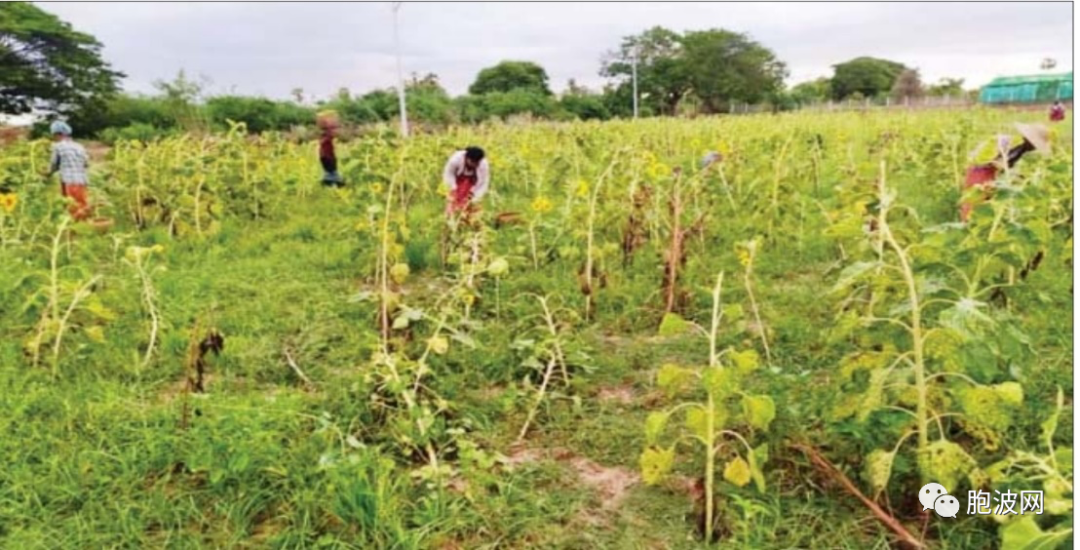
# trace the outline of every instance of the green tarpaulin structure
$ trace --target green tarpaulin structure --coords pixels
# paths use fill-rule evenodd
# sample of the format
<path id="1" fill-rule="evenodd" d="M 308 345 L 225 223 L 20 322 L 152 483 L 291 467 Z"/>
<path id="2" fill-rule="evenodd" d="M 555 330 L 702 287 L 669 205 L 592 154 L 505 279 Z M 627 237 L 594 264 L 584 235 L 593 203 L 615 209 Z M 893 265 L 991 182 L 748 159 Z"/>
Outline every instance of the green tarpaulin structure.
<path id="1" fill-rule="evenodd" d="M 1036 103 L 1051 102 L 1055 100 L 1071 101 L 1073 96 L 1073 72 L 1059 74 L 1047 74 L 1024 76 L 999 77 L 995 79 L 981 89 L 979 97 L 980 102 L 989 104 L 1006 103 Z"/>

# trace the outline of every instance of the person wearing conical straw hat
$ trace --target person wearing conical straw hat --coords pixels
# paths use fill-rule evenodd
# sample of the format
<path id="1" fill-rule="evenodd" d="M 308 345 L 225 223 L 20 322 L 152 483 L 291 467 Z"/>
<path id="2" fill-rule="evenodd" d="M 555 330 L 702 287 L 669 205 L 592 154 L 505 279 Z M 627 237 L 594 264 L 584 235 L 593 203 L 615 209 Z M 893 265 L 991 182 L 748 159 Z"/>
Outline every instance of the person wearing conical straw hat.
<path id="1" fill-rule="evenodd" d="M 1017 123 L 1013 125 L 1021 137 L 1021 142 L 1010 148 L 1012 140 L 1009 136 L 998 136 L 994 143 L 996 155 L 991 161 L 973 165 L 968 168 L 964 185 L 965 190 L 975 187 L 983 189 L 983 197 L 973 202 L 966 200 L 961 203 L 960 212 L 961 221 L 967 222 L 976 203 L 991 199 L 993 184 L 1001 171 L 1012 168 L 1026 153 L 1034 151 L 1043 154 L 1050 154 L 1049 131 L 1045 126 L 1038 124 L 1029 124 Z"/>

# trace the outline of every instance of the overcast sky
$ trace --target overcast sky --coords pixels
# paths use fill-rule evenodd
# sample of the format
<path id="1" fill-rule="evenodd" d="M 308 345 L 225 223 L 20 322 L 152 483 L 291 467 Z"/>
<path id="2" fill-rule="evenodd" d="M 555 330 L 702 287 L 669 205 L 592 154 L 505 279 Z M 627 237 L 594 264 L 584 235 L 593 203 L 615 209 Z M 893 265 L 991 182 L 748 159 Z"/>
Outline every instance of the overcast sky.
<path id="1" fill-rule="evenodd" d="M 965 87 L 976 88 L 998 75 L 1038 73 L 1041 58 L 1056 58 L 1059 71 L 1072 71 L 1072 4 L 1064 2 L 968 3 L 656 3 L 406 3 L 399 12 L 404 72 L 436 73 L 451 94 L 463 93 L 480 69 L 506 59 L 536 61 L 546 68 L 554 89 L 562 90 L 570 78 L 597 88 L 604 82 L 598 74 L 601 56 L 618 45 L 620 38 L 658 24 L 677 31 L 723 28 L 747 33 L 774 51 L 789 66 L 789 85 L 831 74 L 831 65 L 861 55 L 885 57 L 919 68 L 926 83 L 948 76 L 965 78 Z M 343 86 L 358 92 L 393 85 L 396 79 L 391 9 L 388 4 L 272 3 L 185 4 L 181 3 L 37 3 L 81 30 L 93 34 L 104 44 L 104 57 L 126 74 L 125 89 L 151 92 L 154 80 L 172 78 L 180 68 L 208 78 L 210 93 L 232 92 L 286 98 L 295 87 L 304 89 L 308 97 L 325 98 Z"/>

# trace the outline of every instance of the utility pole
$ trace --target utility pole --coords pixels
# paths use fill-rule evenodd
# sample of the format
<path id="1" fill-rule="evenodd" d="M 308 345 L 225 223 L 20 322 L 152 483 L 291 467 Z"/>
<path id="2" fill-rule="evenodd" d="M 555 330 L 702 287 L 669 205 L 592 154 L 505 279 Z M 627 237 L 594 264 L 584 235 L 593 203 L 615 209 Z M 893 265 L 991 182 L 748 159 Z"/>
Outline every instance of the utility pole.
<path id="1" fill-rule="evenodd" d="M 637 77 L 638 51 L 638 48 L 635 44 L 633 51 L 632 58 L 632 68 L 633 116 L 637 120 L 639 113 L 638 82 Z"/>
<path id="2" fill-rule="evenodd" d="M 402 73 L 401 53 L 398 26 L 398 14 L 403 2 L 392 2 L 392 7 L 394 19 L 394 38 L 396 53 L 397 74 L 399 83 L 398 89 L 401 133 L 403 137 L 408 137 L 408 127 L 405 92 L 405 85 Z"/>

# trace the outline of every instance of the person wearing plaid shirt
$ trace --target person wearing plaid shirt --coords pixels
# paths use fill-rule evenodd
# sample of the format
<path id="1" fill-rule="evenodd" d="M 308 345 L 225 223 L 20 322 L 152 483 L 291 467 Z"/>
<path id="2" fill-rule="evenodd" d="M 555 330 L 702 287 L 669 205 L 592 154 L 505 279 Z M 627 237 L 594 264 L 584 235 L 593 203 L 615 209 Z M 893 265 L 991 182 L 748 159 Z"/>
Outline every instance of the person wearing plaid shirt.
<path id="1" fill-rule="evenodd" d="M 70 207 L 69 211 L 75 220 L 81 220 L 90 215 L 90 209 L 87 198 L 87 190 L 88 182 L 87 169 L 89 165 L 88 156 L 85 150 L 82 146 L 71 139 L 72 128 L 67 124 L 61 121 L 55 121 L 50 126 L 50 131 L 54 137 L 54 142 L 52 146 L 49 175 L 59 172 L 62 194 L 74 200 L 75 204 Z"/>

